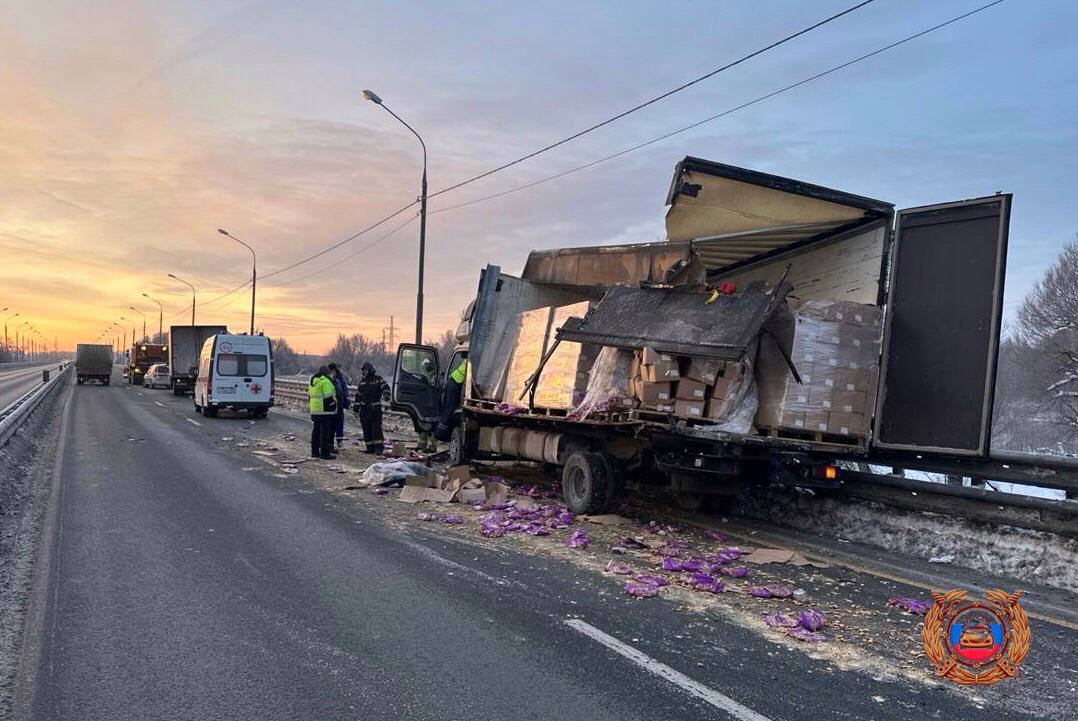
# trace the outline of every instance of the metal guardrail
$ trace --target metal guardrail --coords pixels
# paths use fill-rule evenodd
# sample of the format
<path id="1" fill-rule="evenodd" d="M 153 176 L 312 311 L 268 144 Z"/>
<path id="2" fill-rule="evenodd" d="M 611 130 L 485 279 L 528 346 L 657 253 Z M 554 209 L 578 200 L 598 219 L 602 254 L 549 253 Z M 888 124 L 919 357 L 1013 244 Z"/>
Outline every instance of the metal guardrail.
<path id="1" fill-rule="evenodd" d="M 57 387 L 70 380 L 73 363 L 67 362 L 59 372 L 51 375 L 49 381 L 38 386 L 4 408 L 0 410 L 0 446 L 5 445 L 10 438 L 16 433 L 19 427 L 31 414 L 36 407 Z"/>

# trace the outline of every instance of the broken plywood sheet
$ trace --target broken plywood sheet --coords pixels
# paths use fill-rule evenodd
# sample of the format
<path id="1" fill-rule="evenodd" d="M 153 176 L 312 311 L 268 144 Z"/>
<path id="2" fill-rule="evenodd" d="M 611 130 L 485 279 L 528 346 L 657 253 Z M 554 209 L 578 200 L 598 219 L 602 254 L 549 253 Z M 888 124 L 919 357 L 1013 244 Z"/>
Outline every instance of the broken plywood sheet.
<path id="1" fill-rule="evenodd" d="M 507 376 L 503 401 L 518 404 L 526 400 L 526 383 L 536 370 L 554 339 L 554 332 L 571 317 L 584 318 L 591 306 L 589 300 L 564 306 L 543 308 L 521 313 L 519 317 L 517 337 Z M 562 342 L 551 355 L 543 369 L 535 395 L 535 405 L 548 408 L 571 408 L 579 400 L 587 386 L 587 371 L 596 353 L 596 349 L 573 342 Z"/>
<path id="2" fill-rule="evenodd" d="M 524 392 L 526 380 L 534 373 L 546 351 L 553 311 L 551 306 L 523 312 L 518 317 L 516 339 L 511 358 L 502 401 L 510 403 L 519 403 Z"/>

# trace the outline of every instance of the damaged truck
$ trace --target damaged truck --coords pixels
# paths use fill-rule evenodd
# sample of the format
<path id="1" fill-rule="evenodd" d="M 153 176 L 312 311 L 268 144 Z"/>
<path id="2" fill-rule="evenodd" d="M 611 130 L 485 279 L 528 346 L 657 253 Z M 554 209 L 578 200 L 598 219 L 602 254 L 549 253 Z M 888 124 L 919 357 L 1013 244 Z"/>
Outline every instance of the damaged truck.
<path id="1" fill-rule="evenodd" d="M 1008 193 L 899 211 L 888 203 L 799 181 L 686 156 L 677 164 L 667 198 L 666 242 L 533 251 L 519 278 L 487 265 L 457 334 L 460 345 L 449 368 L 439 368 L 436 349 L 407 343 L 399 347 L 392 389 L 394 406 L 450 441 L 452 462 L 522 459 L 560 468 L 565 503 L 576 513 L 601 513 L 626 487 L 666 487 L 688 508 L 763 483 L 828 486 L 900 474 L 902 468 L 1023 482 L 1074 490 L 1078 473 L 1073 462 L 992 452 L 990 438 L 1011 199 Z M 468 370 L 461 393 L 448 392 L 448 372 L 466 358 Z"/>

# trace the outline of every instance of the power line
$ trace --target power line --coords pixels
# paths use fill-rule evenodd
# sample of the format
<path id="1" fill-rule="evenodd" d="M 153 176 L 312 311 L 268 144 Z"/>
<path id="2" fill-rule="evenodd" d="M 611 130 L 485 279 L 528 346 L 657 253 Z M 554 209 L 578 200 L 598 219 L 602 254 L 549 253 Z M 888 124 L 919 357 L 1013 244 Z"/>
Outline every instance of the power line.
<path id="1" fill-rule="evenodd" d="M 876 56 L 1002 3 L 1006 0 L 996 0 L 865 54 L 721 112 L 638 144 L 578 166 L 511 188 L 454 205 L 430 211 L 431 215 L 459 209 L 515 193 L 577 173 L 623 156 L 742 110 Z"/>
<path id="2" fill-rule="evenodd" d="M 417 204 L 419 201 L 413 201 L 381 219 L 356 233 L 320 251 L 287 266 L 261 276 L 264 279 L 272 277 L 322 256 L 350 242 L 382 225 Z"/>
<path id="3" fill-rule="evenodd" d="M 391 236 L 395 235 L 405 227 L 415 222 L 416 216 L 413 216 L 397 225 L 389 232 L 376 238 L 361 248 L 358 248 L 333 264 L 334 267 L 348 262 L 356 256 L 373 248 Z M 290 283 L 299 282 L 323 273 L 325 271 L 316 271 L 303 276 L 281 281 L 270 288 L 278 288 L 281 286 L 286 286 Z"/>
<path id="4" fill-rule="evenodd" d="M 440 190 L 427 197 L 432 198 L 457 189 L 463 186 L 487 177 L 572 141 L 673 95 L 801 36 L 855 11 L 875 1 L 864 0 L 857 4 L 828 17 L 714 70 L 573 134 L 509 162 Z"/>

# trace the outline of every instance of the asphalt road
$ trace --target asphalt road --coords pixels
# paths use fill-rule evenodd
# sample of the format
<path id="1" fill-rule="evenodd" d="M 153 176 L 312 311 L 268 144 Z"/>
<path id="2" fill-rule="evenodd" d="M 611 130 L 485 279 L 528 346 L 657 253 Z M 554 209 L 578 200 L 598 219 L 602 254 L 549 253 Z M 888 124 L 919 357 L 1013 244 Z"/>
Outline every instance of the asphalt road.
<path id="1" fill-rule="evenodd" d="M 57 363 L 49 363 L 14 369 L 0 368 L 0 409 L 2 409 L 35 387 L 42 383 L 42 370 L 48 368 L 55 370 L 59 367 Z"/>
<path id="2" fill-rule="evenodd" d="M 212 442 L 246 420 L 196 418 L 188 400 L 128 386 L 73 387 L 59 453 L 55 522 L 48 528 L 36 626 L 28 632 L 39 653 L 23 670 L 17 706 L 30 720 L 167 719 L 592 719 L 990 719 L 1033 718 L 979 705 L 949 690 L 842 670 L 828 662 L 788 651 L 735 624 L 711 618 L 706 633 L 666 601 L 612 598 L 591 575 L 561 561 L 522 560 L 485 547 L 438 536 L 427 528 L 402 528 L 291 478 L 280 478 Z M 296 429 L 298 422 L 271 416 L 265 423 Z"/>

